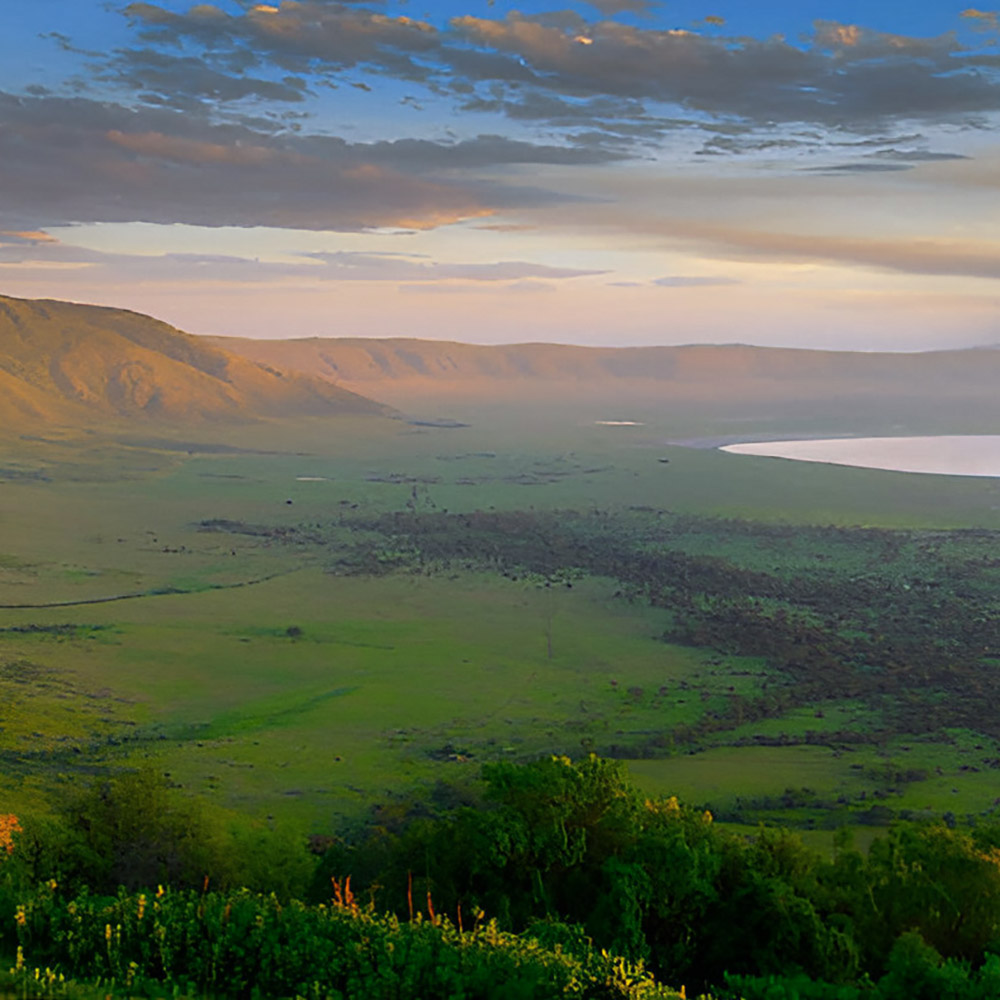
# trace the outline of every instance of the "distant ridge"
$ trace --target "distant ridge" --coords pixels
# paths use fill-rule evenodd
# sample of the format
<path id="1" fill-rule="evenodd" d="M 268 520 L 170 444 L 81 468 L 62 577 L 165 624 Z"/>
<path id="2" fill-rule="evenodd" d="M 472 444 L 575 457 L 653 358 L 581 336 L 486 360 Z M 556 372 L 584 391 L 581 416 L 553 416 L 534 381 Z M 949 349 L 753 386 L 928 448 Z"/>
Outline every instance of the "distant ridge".
<path id="1" fill-rule="evenodd" d="M 956 399 L 966 395 L 995 398 L 1000 380 L 1000 353 L 991 347 L 920 353 L 877 353 L 758 347 L 737 344 L 647 347 L 601 348 L 537 343 L 491 346 L 411 339 L 313 338 L 290 340 L 261 340 L 215 337 L 207 341 L 248 358 L 304 372 L 397 403 L 409 396 L 464 391 L 475 393 L 512 391 L 575 393 L 632 386 L 636 391 L 666 393 L 677 399 L 772 399 L 884 395 Z"/>
<path id="2" fill-rule="evenodd" d="M 282 372 L 271 366 L 228 353 L 198 337 L 181 332 L 167 324 L 136 312 L 50 300 L 27 300 L 0 296 L 0 424 L 8 429 L 53 422 L 77 423 L 116 418 L 177 422 L 333 414 L 388 414 L 388 407 L 325 381 L 299 373 Z"/>

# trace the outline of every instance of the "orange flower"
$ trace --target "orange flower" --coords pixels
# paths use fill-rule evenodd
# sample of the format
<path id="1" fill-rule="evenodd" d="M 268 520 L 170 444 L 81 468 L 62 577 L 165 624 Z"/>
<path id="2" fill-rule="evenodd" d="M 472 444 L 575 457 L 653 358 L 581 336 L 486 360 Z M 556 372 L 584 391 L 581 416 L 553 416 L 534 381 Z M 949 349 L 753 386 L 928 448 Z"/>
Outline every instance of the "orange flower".
<path id="1" fill-rule="evenodd" d="M 0 814 L 0 854 L 5 853 L 10 856 L 14 850 L 14 834 L 23 832 L 19 824 L 17 816 L 12 814 Z"/>

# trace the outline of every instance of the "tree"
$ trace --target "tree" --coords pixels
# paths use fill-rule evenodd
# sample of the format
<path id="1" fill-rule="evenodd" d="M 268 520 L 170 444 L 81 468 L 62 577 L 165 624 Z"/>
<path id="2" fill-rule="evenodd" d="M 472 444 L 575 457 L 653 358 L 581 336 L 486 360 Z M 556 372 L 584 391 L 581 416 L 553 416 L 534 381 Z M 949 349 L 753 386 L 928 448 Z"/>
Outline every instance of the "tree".
<path id="1" fill-rule="evenodd" d="M 102 892 L 111 892 L 122 886 L 131 890 L 161 884 L 192 887 L 201 886 L 207 876 L 215 885 L 231 885 L 236 879 L 235 864 L 224 828 L 211 820 L 205 808 L 171 788 L 153 769 L 148 767 L 95 783 L 68 803 L 62 812 L 67 842 L 58 874 Z"/>

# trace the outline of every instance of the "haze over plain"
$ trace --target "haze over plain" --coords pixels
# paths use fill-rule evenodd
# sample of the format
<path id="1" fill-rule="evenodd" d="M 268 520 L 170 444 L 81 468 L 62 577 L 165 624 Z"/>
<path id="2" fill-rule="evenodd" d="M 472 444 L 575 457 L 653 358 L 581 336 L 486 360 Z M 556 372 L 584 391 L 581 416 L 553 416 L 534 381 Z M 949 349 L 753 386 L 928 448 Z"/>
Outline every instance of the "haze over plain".
<path id="1" fill-rule="evenodd" d="M 267 4 L 175 0 L 114 6 L 53 0 L 17 8 L 0 43 L 0 282 L 10 295 L 82 300 L 139 309 L 194 332 L 257 337 L 412 336 L 489 343 L 536 340 L 605 345 L 710 342 L 896 351 L 969 346 L 996 341 L 998 124 L 997 13 L 937 3 L 736 3 L 528 3 L 342 3 L 313 0 Z"/>
<path id="2" fill-rule="evenodd" d="M 955 877 L 973 906 L 935 939 L 943 955 L 1000 969 L 979 943 L 958 951 L 954 928 L 1000 941 L 999 831 L 1000 809 L 1000 673 L 1000 478 L 910 474 L 724 453 L 722 442 L 786 438 L 1000 440 L 997 200 L 1000 20 L 996 12 L 894 0 L 694 2 L 505 0 L 235 0 L 96 3 L 43 0 L 17 10 L 0 42 L 0 877 L 12 822 L 87 831 L 85 868 L 41 871 L 47 907 L 79 886 L 173 884 L 142 824 L 203 807 L 226 839 L 231 876 L 196 857 L 192 887 L 243 886 L 328 901 L 333 872 L 382 909 L 395 889 L 442 899 L 427 850 L 385 877 L 355 866 L 364 844 L 491 809 L 484 777 L 571 765 L 634 779 L 636 795 L 601 781 L 608 814 L 592 811 L 588 792 L 557 793 L 556 871 L 572 896 L 601 916 L 553 907 L 533 835 L 498 825 L 485 865 L 440 840 L 459 880 L 495 869 L 504 895 L 451 898 L 462 938 L 461 907 L 522 927 L 505 898 L 578 925 L 611 955 L 625 913 L 668 935 L 657 954 L 635 933 L 625 946 L 675 978 L 693 967 L 690 926 L 730 962 L 723 936 L 676 892 L 676 872 L 697 871 L 695 898 L 718 901 L 735 938 L 752 942 L 746 971 L 798 970 L 804 906 L 768 873 L 748 895 L 723 863 L 716 892 L 697 853 L 662 852 L 647 831 L 691 819 L 737 859 L 772 841 L 759 824 L 791 828 L 852 870 L 839 830 L 856 828 L 863 847 L 909 822 L 977 852 Z M 858 945 L 887 927 L 883 950 L 863 968 L 843 950 L 845 909 L 802 867 L 832 918 L 812 925 L 831 988 L 881 973 L 895 933 L 912 934 L 930 897 L 919 874 L 912 912 L 889 882 L 884 910 L 857 922 Z M 7 967 L 56 967 L 34 948 L 37 911 L 0 884 L 0 1000 Z M 634 858 L 613 845 L 581 894 L 576 851 L 624 801 L 635 804 Z M 78 811 L 73 794 L 93 780 L 93 802 L 124 802 L 125 836 L 106 850 L 111 813 Z M 755 921 L 793 957 L 765 968 L 745 924 Z M 93 940 L 111 960 L 111 924 L 102 916 Z M 166 842 L 194 841 L 188 821 L 166 827 Z M 586 822 L 566 824 L 566 802 L 578 796 Z M 805 857 L 781 832 L 774 857 Z M 706 987 L 720 980 L 715 958 L 699 974 Z M 321 994 L 317 980 L 274 995 Z M 136 843 L 156 867 L 134 865 Z"/>

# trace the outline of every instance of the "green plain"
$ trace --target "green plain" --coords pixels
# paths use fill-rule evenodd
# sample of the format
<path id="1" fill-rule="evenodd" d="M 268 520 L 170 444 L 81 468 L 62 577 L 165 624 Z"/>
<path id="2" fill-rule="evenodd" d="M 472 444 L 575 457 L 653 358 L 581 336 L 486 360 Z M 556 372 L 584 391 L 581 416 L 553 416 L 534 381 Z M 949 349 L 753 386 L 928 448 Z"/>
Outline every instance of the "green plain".
<path id="1" fill-rule="evenodd" d="M 803 788 L 856 814 L 875 801 L 918 812 L 983 815 L 996 806 L 996 772 L 982 763 L 997 752 L 980 734 L 953 734 L 903 750 L 905 738 L 852 749 L 805 742 L 807 734 L 869 731 L 879 723 L 869 708 L 848 698 L 729 728 L 689 752 L 664 745 L 658 759 L 646 759 L 651 737 L 700 718 L 734 693 L 755 696 L 771 673 L 762 662 L 664 642 L 670 613 L 616 596 L 615 581 L 590 577 L 557 591 L 457 563 L 446 572 L 408 569 L 382 576 L 347 576 L 330 571 L 357 538 L 343 518 L 388 512 L 642 509 L 769 522 L 918 529 L 1000 528 L 1000 488 L 995 481 L 885 473 L 741 456 L 663 443 L 701 429 L 644 412 L 645 427 L 598 427 L 592 421 L 607 415 L 551 409 L 526 418 L 462 411 L 470 427 L 424 428 L 379 418 L 204 428 L 171 438 L 65 432 L 43 441 L 11 438 L 2 447 L 0 496 L 0 812 L 45 807 L 86 777 L 151 760 L 183 788 L 236 810 L 322 832 L 367 815 L 375 804 L 431 799 L 442 784 L 470 784 L 484 760 L 614 750 L 649 790 L 725 810 L 741 799 L 777 821 L 814 815 L 800 793 L 791 808 L 764 802 Z M 724 551 L 710 533 L 687 537 L 684 550 L 765 568 L 776 560 L 773 544 L 730 542 Z M 824 558 L 845 573 L 864 573 L 853 550 L 832 545 Z M 928 773 L 897 788 L 878 774 L 889 762 Z M 792 542 L 779 547 L 789 567 L 815 559 Z M 261 527 L 260 534 L 204 529 L 218 521 Z"/>

